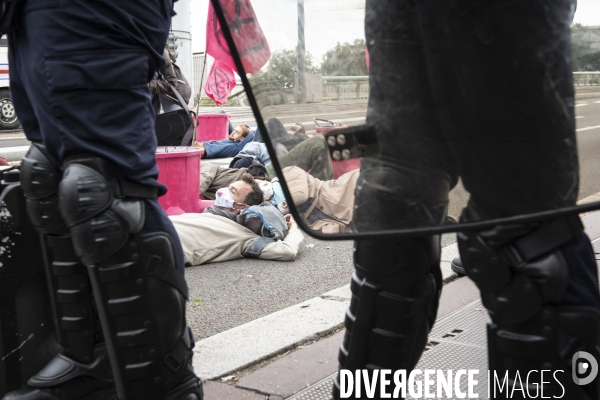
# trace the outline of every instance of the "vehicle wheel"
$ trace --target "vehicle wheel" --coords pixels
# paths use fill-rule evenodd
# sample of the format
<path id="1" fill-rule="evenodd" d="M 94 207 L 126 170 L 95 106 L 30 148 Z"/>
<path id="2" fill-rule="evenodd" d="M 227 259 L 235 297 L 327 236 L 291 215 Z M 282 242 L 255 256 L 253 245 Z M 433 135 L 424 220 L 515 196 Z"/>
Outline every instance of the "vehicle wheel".
<path id="1" fill-rule="evenodd" d="M 20 126 L 12 101 L 9 89 L 0 90 L 0 130 L 15 129 Z"/>

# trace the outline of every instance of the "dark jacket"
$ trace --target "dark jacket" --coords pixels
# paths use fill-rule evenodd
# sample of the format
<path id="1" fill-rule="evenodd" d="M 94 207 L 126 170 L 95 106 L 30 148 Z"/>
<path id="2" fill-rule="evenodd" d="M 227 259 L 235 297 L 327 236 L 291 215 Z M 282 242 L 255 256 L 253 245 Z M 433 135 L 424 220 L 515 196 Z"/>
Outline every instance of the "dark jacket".
<path id="1" fill-rule="evenodd" d="M 175 70 L 172 64 L 172 60 L 169 52 L 166 46 L 163 53 L 166 63 L 160 70 L 157 77 L 149 82 L 149 86 L 152 94 L 157 95 L 168 95 L 171 97 L 175 97 L 172 93 L 169 84 L 176 88 L 177 82 L 177 78 Z"/>

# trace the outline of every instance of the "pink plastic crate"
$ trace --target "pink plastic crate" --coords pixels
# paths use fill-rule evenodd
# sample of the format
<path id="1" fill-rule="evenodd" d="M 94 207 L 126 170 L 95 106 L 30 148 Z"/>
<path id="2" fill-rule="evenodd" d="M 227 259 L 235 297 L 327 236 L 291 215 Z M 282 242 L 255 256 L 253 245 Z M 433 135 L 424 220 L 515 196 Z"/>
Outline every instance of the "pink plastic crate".
<path id="1" fill-rule="evenodd" d="M 201 142 L 213 140 L 220 140 L 227 139 L 228 135 L 229 121 L 229 116 L 226 114 L 199 114 L 197 117 L 196 141 Z"/>
<path id="2" fill-rule="evenodd" d="M 167 193 L 158 199 L 161 206 L 166 210 L 168 215 L 179 213 L 179 209 L 185 212 L 200 212 L 199 207 L 200 171 L 200 161 L 203 150 L 198 148 L 178 146 L 176 147 L 158 147 L 156 157 L 159 170 L 158 181 L 164 184 L 168 189 Z"/>
<path id="3" fill-rule="evenodd" d="M 204 212 L 205 209 L 214 205 L 215 204 L 215 200 L 206 200 L 202 199 L 200 200 L 199 201 L 199 212 Z"/>

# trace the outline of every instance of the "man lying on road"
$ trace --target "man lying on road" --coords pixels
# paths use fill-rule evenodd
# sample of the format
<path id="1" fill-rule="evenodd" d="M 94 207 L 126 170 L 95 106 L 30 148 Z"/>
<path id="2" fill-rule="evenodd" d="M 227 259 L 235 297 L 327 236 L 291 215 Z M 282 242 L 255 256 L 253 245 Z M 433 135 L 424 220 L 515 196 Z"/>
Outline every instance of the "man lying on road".
<path id="1" fill-rule="evenodd" d="M 284 217 L 278 209 L 264 202 L 263 191 L 247 172 L 229 186 L 229 195 L 231 199 L 231 206 L 212 206 L 203 213 L 188 213 L 170 217 L 181 240 L 186 265 L 198 265 L 213 262 L 229 261 L 246 257 L 283 261 L 292 261 L 296 258 L 299 246 L 304 237 L 291 215 Z M 251 218 L 260 213 L 260 218 Z"/>

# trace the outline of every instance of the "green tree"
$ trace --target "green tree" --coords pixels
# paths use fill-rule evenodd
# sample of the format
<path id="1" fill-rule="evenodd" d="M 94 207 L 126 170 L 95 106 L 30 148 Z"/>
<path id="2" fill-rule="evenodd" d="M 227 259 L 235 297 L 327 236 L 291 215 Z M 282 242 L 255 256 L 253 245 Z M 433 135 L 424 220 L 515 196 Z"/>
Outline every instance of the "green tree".
<path id="1" fill-rule="evenodd" d="M 572 46 L 573 71 L 600 71 L 600 33 L 578 23 L 571 26 L 572 36 L 571 38 Z"/>
<path id="2" fill-rule="evenodd" d="M 365 40 L 357 39 L 352 43 L 347 43 L 341 44 L 338 42 L 336 46 L 328 51 L 323 57 L 323 61 L 321 67 L 321 72 L 323 75 L 336 76 L 361 76 L 368 75 L 365 56 L 366 52 L 366 45 Z"/>
<path id="3" fill-rule="evenodd" d="M 274 51 L 271 55 L 266 67 L 250 78 L 253 84 L 266 83 L 272 84 L 281 88 L 293 88 L 297 71 L 297 49 L 287 49 L 289 50 Z M 305 72 L 310 73 L 318 73 L 318 68 L 313 65 L 313 56 L 308 52 L 305 53 Z"/>

